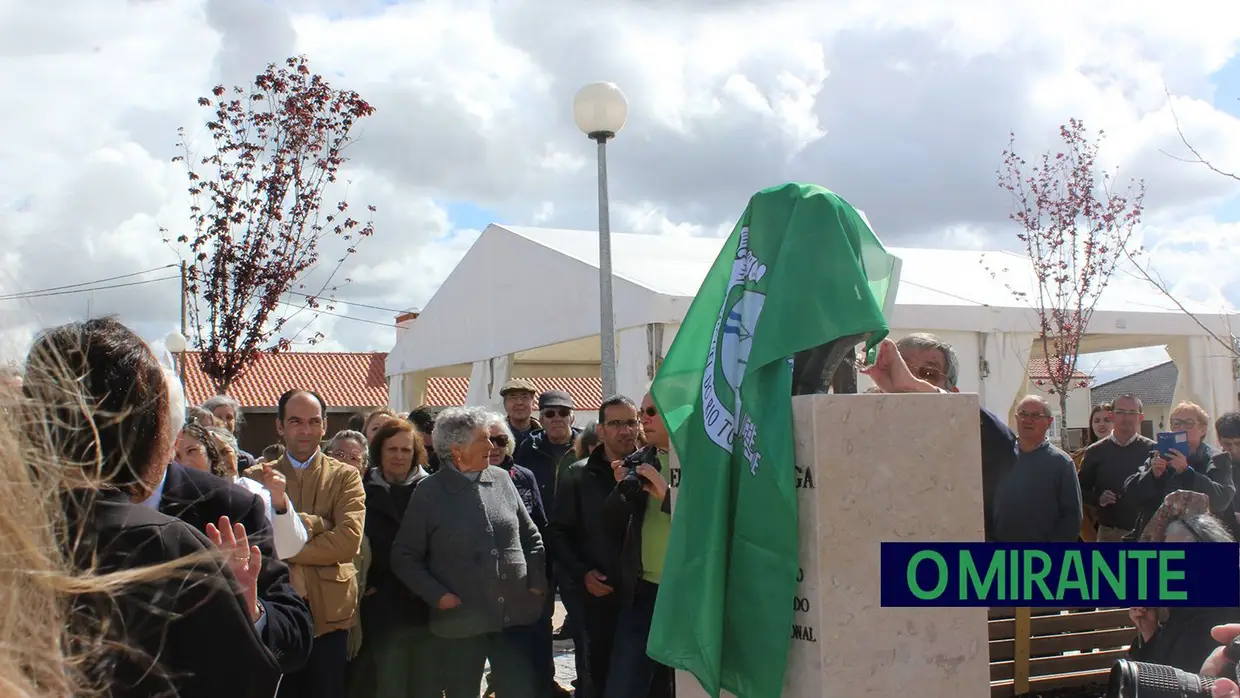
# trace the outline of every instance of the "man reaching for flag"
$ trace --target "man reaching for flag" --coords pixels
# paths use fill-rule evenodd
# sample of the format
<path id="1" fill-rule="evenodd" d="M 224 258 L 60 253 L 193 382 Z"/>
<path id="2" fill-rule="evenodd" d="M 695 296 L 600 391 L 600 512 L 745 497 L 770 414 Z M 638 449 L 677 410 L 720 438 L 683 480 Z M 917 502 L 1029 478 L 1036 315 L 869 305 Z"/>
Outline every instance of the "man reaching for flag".
<path id="1" fill-rule="evenodd" d="M 859 212 L 836 194 L 816 185 L 787 184 L 755 193 L 703 283 L 650 390 L 681 464 L 681 480 L 647 648 L 653 660 L 694 674 L 708 694 L 716 698 L 724 688 L 739 698 L 772 698 L 782 693 L 792 627 L 799 551 L 791 406 L 793 354 L 861 334 L 872 349 L 889 331 L 882 312 L 888 295 L 894 293 L 894 263 Z"/>

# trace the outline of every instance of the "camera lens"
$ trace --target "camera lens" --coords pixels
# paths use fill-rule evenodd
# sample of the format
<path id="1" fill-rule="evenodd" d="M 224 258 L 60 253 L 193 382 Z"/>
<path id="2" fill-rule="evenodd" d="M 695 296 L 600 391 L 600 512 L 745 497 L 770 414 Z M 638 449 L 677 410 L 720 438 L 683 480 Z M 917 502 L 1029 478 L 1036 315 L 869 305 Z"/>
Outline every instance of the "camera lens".
<path id="1" fill-rule="evenodd" d="M 1213 678 L 1192 674 L 1170 666 L 1125 660 L 1121 659 L 1116 661 L 1111 670 L 1107 694 L 1108 698 L 1210 698 L 1212 694 Z"/>

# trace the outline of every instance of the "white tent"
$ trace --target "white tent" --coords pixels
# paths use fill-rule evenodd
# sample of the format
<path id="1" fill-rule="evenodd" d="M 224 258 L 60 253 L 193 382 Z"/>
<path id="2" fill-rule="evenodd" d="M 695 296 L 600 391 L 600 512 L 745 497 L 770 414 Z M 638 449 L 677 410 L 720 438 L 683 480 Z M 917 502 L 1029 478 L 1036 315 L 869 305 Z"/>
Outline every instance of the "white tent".
<path id="1" fill-rule="evenodd" d="M 470 404 L 499 405 L 498 390 L 510 376 L 597 376 L 600 368 L 597 232 L 492 225 L 488 226 L 420 314 L 400 333 L 386 364 L 392 405 L 403 410 L 422 403 L 428 376 L 470 376 Z M 1030 259 L 1011 253 L 889 247 L 902 262 L 896 305 L 889 319 L 894 337 L 920 330 L 934 333 L 954 345 L 960 359 L 960 390 L 979 393 L 983 404 L 1003 416 L 1027 387 L 1027 368 L 1038 326 L 1036 311 L 1016 299 L 1012 291 L 1036 291 Z M 666 352 L 696 292 L 723 245 L 723 239 L 613 234 L 614 309 L 617 332 L 617 384 L 621 394 L 640 396 Z M 1154 288 L 1117 275 L 1098 304 L 1080 352 L 1085 353 L 1149 346 L 1164 346 L 1181 371 L 1176 398 L 1196 401 L 1214 415 L 1235 408 L 1236 396 L 1232 357 L 1201 328 L 1200 321 L 1222 336 L 1229 336 L 1229 319 L 1208 308 L 1192 307 L 1197 319 L 1181 312 Z"/>

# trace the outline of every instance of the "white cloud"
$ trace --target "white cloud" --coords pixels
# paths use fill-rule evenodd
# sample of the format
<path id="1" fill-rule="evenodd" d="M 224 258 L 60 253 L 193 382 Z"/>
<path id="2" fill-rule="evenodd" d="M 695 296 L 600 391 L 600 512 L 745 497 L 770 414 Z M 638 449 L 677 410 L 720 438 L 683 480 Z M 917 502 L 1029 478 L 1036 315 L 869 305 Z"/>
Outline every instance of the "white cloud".
<path id="1" fill-rule="evenodd" d="M 356 89 L 379 110 L 360 124 L 343 179 L 354 211 L 376 204 L 376 232 L 342 268 L 337 312 L 366 322 L 321 316 L 312 326 L 330 337 L 323 347 L 387 349 L 394 334 L 390 310 L 422 305 L 479 233 L 460 229 L 447 202 L 471 202 L 507 222 L 593 229 L 597 223 L 594 147 L 571 123 L 571 96 L 581 84 L 601 79 L 619 82 L 630 100 L 630 121 L 608 150 L 614 230 L 688 236 L 726 234 L 754 191 L 787 180 L 814 181 L 836 190 L 863 210 L 888 244 L 985 248 L 1017 246 L 994 174 L 1010 131 L 1030 155 L 1054 144 L 1058 124 L 1075 115 L 1108 132 L 1103 160 L 1149 182 L 1146 241 L 1177 293 L 1213 304 L 1240 297 L 1240 274 L 1228 262 L 1240 242 L 1240 228 L 1202 213 L 1239 190 L 1235 183 L 1164 154 L 1183 154 L 1163 87 L 1170 89 L 1185 134 L 1219 165 L 1240 169 L 1240 121 L 1213 108 L 1209 77 L 1237 52 L 1240 10 L 1201 0 L 1135 7 L 1131 3 L 839 2 L 827 12 L 805 0 L 658 3 L 631 0 L 594 6 L 565 0 L 527 1 L 241 0 L 68 0 L 52 3 L 0 0 L 0 77 L 6 86 L 0 177 L 0 293 L 69 285 L 175 262 L 158 230 L 186 222 L 185 174 L 171 160 L 178 125 L 203 138 L 197 98 L 218 82 L 233 83 L 292 52 L 303 52 L 335 86 Z M 116 312 L 157 339 L 178 323 L 176 284 L 163 282 L 94 293 L 92 313 Z M 0 354 L 18 352 L 35 328 L 84 314 L 86 296 L 73 294 L 0 304 Z M 325 262 L 340 253 L 328 244 Z"/>

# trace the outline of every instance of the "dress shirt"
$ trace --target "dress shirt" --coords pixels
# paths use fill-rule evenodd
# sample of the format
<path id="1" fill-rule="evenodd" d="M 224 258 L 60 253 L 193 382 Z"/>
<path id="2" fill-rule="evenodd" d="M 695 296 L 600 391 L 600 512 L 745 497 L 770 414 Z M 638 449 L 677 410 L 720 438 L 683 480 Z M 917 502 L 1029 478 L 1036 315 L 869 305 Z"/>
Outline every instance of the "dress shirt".
<path id="1" fill-rule="evenodd" d="M 294 469 L 303 470 L 309 467 L 309 466 L 320 453 L 317 449 L 315 453 L 304 462 L 299 461 L 290 454 L 286 452 L 285 456 Z"/>

